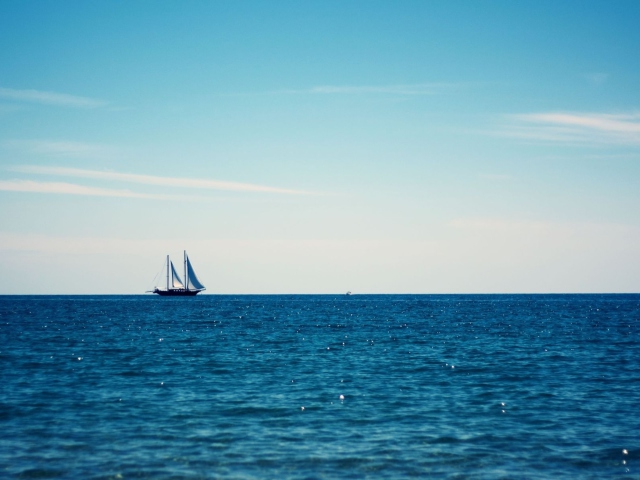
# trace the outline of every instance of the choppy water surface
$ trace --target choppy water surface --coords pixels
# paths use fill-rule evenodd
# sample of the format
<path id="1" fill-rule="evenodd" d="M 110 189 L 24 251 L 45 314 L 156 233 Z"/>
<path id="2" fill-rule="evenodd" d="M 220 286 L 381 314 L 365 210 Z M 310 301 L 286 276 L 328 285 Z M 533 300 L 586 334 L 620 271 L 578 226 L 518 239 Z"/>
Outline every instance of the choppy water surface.
<path id="1" fill-rule="evenodd" d="M 353 296 L 201 296 L 193 298 L 165 298 L 146 296 L 0 297 L 0 477 L 15 478 L 356 478 L 443 477 L 480 478 L 640 478 L 640 295 L 489 295 Z"/>

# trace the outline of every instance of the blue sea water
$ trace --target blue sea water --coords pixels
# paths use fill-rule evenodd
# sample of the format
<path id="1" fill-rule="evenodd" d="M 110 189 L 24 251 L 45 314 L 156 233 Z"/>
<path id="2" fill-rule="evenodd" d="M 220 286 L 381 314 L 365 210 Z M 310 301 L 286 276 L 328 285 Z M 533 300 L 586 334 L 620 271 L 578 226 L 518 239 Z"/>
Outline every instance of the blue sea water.
<path id="1" fill-rule="evenodd" d="M 201 478 L 533 478 L 640 478 L 640 295 L 480 295 L 226 296 L 210 295 L 191 298 L 165 298 L 150 296 L 0 296 L 0 478 L 158 479 Z"/>

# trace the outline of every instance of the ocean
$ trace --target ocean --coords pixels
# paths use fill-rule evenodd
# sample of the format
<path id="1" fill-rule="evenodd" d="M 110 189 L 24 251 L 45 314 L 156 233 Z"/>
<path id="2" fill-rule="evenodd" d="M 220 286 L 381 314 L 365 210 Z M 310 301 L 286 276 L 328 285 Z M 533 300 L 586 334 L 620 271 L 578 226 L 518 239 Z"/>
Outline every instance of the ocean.
<path id="1" fill-rule="evenodd" d="M 0 296 L 0 478 L 128 479 L 206 479 L 467 478 L 471 479 L 602 478 L 640 478 L 640 295 L 204 295 L 191 298 L 162 298 L 155 296 Z"/>

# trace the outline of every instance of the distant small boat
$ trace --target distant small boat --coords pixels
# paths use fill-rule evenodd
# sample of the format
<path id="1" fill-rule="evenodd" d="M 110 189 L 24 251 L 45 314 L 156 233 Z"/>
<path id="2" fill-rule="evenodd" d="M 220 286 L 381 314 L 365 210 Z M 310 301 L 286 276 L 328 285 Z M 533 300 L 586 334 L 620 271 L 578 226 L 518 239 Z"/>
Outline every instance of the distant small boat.
<path id="1" fill-rule="evenodd" d="M 184 274 L 185 282 L 182 281 L 168 255 L 167 254 L 166 273 L 166 289 L 160 289 L 156 286 L 153 291 L 148 292 L 164 296 L 194 296 L 206 289 L 198 279 L 185 251 L 184 252 Z"/>
<path id="2" fill-rule="evenodd" d="M 351 291 L 347 291 L 346 294 L 348 296 L 352 295 L 352 292 Z"/>

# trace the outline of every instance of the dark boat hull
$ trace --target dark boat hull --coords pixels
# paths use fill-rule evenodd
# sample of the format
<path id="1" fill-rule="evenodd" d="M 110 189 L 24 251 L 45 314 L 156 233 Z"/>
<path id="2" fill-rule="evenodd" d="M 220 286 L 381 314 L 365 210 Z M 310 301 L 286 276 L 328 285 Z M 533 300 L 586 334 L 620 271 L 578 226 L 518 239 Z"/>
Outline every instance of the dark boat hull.
<path id="1" fill-rule="evenodd" d="M 162 290 L 156 289 L 151 293 L 157 294 L 161 296 L 194 296 L 201 292 L 199 290 L 188 290 L 180 289 Z"/>

